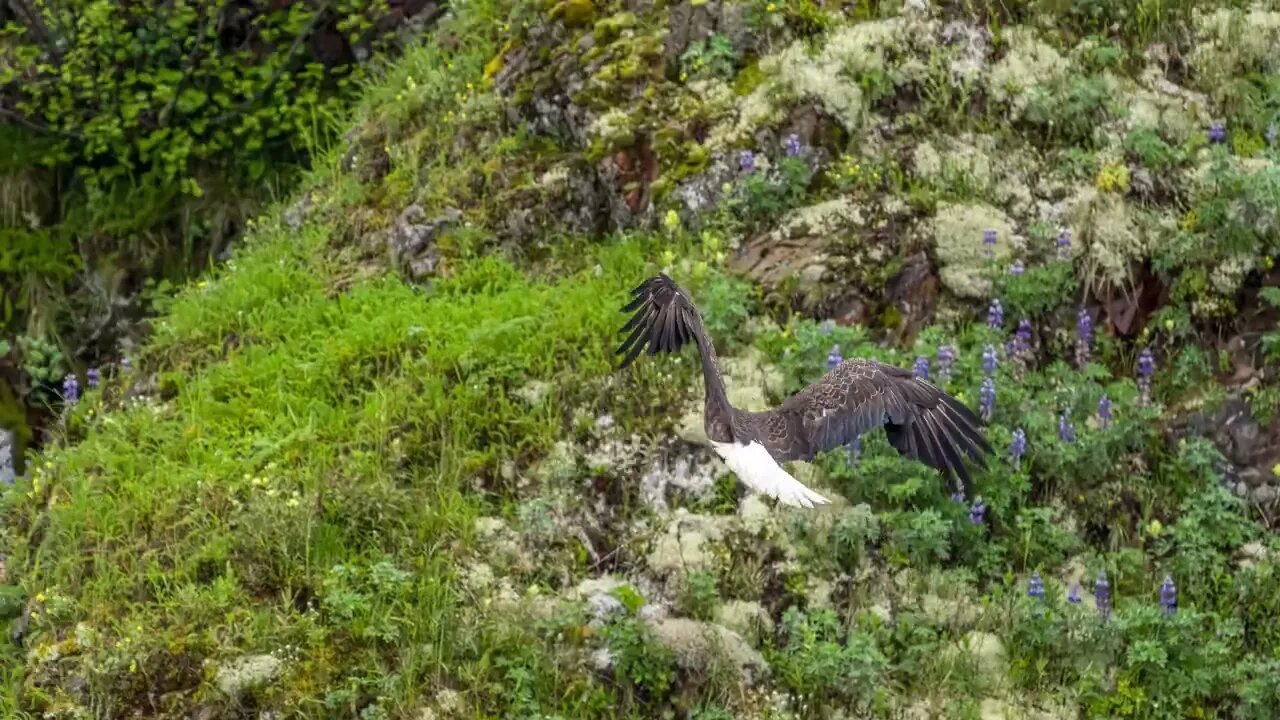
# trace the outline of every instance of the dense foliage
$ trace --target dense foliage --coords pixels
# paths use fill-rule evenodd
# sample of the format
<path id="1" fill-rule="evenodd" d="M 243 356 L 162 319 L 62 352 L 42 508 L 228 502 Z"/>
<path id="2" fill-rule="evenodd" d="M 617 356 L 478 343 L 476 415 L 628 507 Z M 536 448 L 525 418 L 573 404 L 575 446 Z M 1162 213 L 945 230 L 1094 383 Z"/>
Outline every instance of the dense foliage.
<path id="1" fill-rule="evenodd" d="M 358 61 L 381 51 L 402 12 L 392 13 L 386 2 L 238 0 L 208 0 L 154 3 L 83 0 L 6 2 L 0 20 L 0 194 L 0 333 L 60 344 L 71 363 L 116 355 L 120 313 L 137 318 L 146 301 L 137 294 L 147 280 L 179 279 L 223 252 L 271 194 L 288 190 L 314 150 L 330 143 L 364 72 Z"/>

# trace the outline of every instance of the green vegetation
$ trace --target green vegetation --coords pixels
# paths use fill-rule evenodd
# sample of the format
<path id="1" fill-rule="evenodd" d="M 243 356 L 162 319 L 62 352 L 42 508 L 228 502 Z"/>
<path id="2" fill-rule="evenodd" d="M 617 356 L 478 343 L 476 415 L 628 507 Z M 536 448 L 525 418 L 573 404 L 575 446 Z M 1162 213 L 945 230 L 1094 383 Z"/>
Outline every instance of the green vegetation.
<path id="1" fill-rule="evenodd" d="M 6 564 L 0 614 L 20 641 L 0 651 L 0 711 L 12 717 L 241 717 L 266 713 L 312 718 L 1268 718 L 1280 713 L 1277 480 L 1280 154 L 1273 130 L 1280 102 L 1263 50 L 1280 42 L 1280 12 L 1180 3 L 957 3 L 921 12 L 910 3 L 860 4 L 847 17 L 817 3 L 688 3 L 638 7 L 569 0 L 552 3 L 467 2 L 368 83 L 344 145 L 324 149 L 293 195 L 254 220 L 231 260 L 155 302 L 159 314 L 131 368 L 103 364 L 101 384 L 62 404 L 56 347 L 23 339 L 21 379 L 55 406 L 54 435 L 0 502 L 0 546 Z M 673 273 L 704 310 L 737 405 L 771 404 L 822 374 L 833 352 L 917 367 L 985 416 L 996 454 L 975 479 L 976 497 L 956 498 L 926 466 L 899 458 L 879 430 L 794 472 L 835 502 L 817 510 L 783 509 L 746 493 L 700 441 L 701 383 L 692 355 L 645 358 L 619 373 L 612 357 L 628 291 L 658 269 Z"/>

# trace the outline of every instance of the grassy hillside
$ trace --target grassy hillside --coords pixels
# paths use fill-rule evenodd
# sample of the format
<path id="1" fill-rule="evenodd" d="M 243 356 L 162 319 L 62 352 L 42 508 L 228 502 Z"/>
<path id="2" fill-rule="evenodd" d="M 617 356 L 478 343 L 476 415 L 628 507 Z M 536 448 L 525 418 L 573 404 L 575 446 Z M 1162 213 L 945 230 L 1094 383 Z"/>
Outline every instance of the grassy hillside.
<path id="1" fill-rule="evenodd" d="M 1273 718 L 1280 710 L 1276 516 L 1280 470 L 1279 314 L 1280 172 L 1274 126 L 1280 118 L 1280 9 L 1157 3 L 614 3 L 462 2 L 367 91 L 343 146 L 333 148 L 298 196 L 257 220 L 230 262 L 168 300 L 143 352 L 60 408 L 60 437 L 2 497 L 6 581 L 0 599 L 13 641 L 0 656 L 5 717 L 314 718 Z M 985 416 L 997 455 L 976 479 L 976 497 L 955 497 L 930 469 L 898 457 L 879 430 L 794 472 L 835 502 L 818 510 L 785 509 L 748 495 L 701 441 L 701 385 L 692 355 L 642 359 L 626 371 L 613 370 L 627 290 L 664 269 L 691 291 L 718 343 L 734 403 L 757 410 L 820 376 L 833 353 L 917 367 Z"/>

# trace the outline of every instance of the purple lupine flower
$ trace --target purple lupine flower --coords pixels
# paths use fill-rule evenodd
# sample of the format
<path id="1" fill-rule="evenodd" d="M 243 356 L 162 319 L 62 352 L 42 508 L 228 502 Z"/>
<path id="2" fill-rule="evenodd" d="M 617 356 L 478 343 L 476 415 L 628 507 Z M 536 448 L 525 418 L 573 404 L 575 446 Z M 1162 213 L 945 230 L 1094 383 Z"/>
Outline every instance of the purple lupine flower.
<path id="1" fill-rule="evenodd" d="M 953 503 L 960 504 L 965 502 L 965 496 L 963 491 L 956 491 L 951 494 L 949 499 Z"/>
<path id="2" fill-rule="evenodd" d="M 1265 138 L 1268 144 L 1274 146 L 1277 141 L 1277 126 L 1273 121 L 1268 127 L 1265 134 Z"/>
<path id="3" fill-rule="evenodd" d="M 1034 571 L 1029 581 L 1028 596 L 1036 599 L 1043 603 L 1044 600 L 1045 590 L 1043 581 L 1038 571 Z"/>
<path id="4" fill-rule="evenodd" d="M 1152 377 L 1156 369 L 1152 351 L 1148 346 L 1140 352 L 1137 364 L 1138 379 L 1137 383 L 1140 390 L 1140 406 L 1147 406 L 1150 402 Z"/>
<path id="5" fill-rule="evenodd" d="M 743 172 L 750 173 L 754 171 L 755 165 L 754 153 L 750 150 L 742 150 L 739 155 L 740 168 Z"/>
<path id="6" fill-rule="evenodd" d="M 1019 427 L 1013 431 L 1010 449 L 1011 457 L 1015 471 L 1020 470 L 1020 462 L 1026 451 L 1026 435 L 1024 430 Z"/>
<path id="7" fill-rule="evenodd" d="M 1059 421 L 1059 426 L 1058 433 L 1061 440 L 1066 443 L 1075 443 L 1076 437 L 1073 424 L 1069 420 L 1065 411 L 1060 414 Z"/>
<path id="8" fill-rule="evenodd" d="M 1032 332 L 1032 327 L 1030 319 L 1025 317 L 1020 319 L 1014 336 L 1014 352 L 1018 355 L 1024 355 L 1029 351 Z"/>
<path id="9" fill-rule="evenodd" d="M 994 229 L 985 229 L 983 235 L 984 254 L 991 256 L 994 252 L 994 248 L 997 243 L 997 231 Z"/>
<path id="10" fill-rule="evenodd" d="M 995 328 L 999 328 L 1003 325 L 1004 319 L 1004 314 L 1002 305 L 999 299 L 993 299 L 989 307 L 987 317 L 987 323 L 989 327 Z"/>
<path id="11" fill-rule="evenodd" d="M 1211 143 L 1218 144 L 1224 142 L 1226 138 L 1225 128 L 1222 122 L 1218 121 L 1214 121 L 1211 125 L 1208 134 L 1208 141 Z"/>
<path id="12" fill-rule="evenodd" d="M 1092 319 L 1087 310 L 1083 307 L 1078 311 L 1077 323 L 1076 358 L 1078 366 L 1082 368 L 1089 361 L 1091 353 L 1091 343 L 1093 335 L 1093 324 Z"/>
<path id="13" fill-rule="evenodd" d="M 1112 403 L 1105 392 L 1100 398 L 1098 404 L 1098 415 L 1101 427 L 1105 428 L 1109 427 L 1113 419 Z"/>
<path id="14" fill-rule="evenodd" d="M 1082 601 L 1080 594 L 1080 584 L 1073 582 L 1069 589 L 1067 597 L 1068 602 L 1074 604 L 1078 604 Z"/>
<path id="15" fill-rule="evenodd" d="M 1111 610 L 1111 595 L 1110 584 L 1107 579 L 1105 570 L 1100 570 L 1098 577 L 1094 585 L 1094 596 L 1099 611 L 1104 619 L 1110 618 Z"/>
<path id="16" fill-rule="evenodd" d="M 127 373 L 132 371 L 132 362 L 128 356 L 122 356 L 119 361 L 119 364 L 123 371 Z"/>
<path id="17" fill-rule="evenodd" d="M 1024 274 L 1025 268 L 1023 261 L 1020 259 L 1016 259 L 1011 265 L 1009 269 L 1010 274 L 1016 276 L 1020 276 Z"/>
<path id="18" fill-rule="evenodd" d="M 969 515 L 969 522 L 973 524 L 982 524 L 984 521 L 986 507 L 981 497 L 982 496 L 978 496 L 970 508 Z"/>
<path id="19" fill-rule="evenodd" d="M 989 421 L 993 415 L 996 396 L 996 387 L 993 379 L 989 376 L 984 378 L 979 393 L 980 414 L 983 419 Z"/>
<path id="20" fill-rule="evenodd" d="M 832 346 L 826 360 L 826 366 L 828 371 L 832 370 L 842 362 L 839 345 L 837 344 Z"/>
<path id="21" fill-rule="evenodd" d="M 62 393 L 64 401 L 69 405 L 74 405 L 78 402 L 79 396 L 79 381 L 73 373 L 68 373 L 63 380 Z"/>
<path id="22" fill-rule="evenodd" d="M 984 349 L 982 360 L 982 368 L 987 375 L 993 375 L 998 367 L 999 363 L 995 347 L 991 344 L 987 344 Z"/>
<path id="23" fill-rule="evenodd" d="M 802 150 L 800 140 L 797 134 L 791 133 L 785 138 L 784 145 L 786 155 L 790 157 L 796 157 L 800 155 Z"/>
<path id="24" fill-rule="evenodd" d="M 1175 584 L 1172 580 L 1171 575 L 1167 575 L 1160 589 L 1160 603 L 1166 613 L 1171 615 L 1176 613 L 1177 605 L 1177 593 Z"/>
<path id="25" fill-rule="evenodd" d="M 939 347 L 937 351 L 937 357 L 939 377 L 939 381 L 944 384 L 949 380 L 952 365 L 955 359 L 955 348 L 948 344 Z"/>
<path id="26" fill-rule="evenodd" d="M 87 369 L 86 377 L 88 388 L 95 388 L 99 385 L 100 379 L 100 373 L 98 367 L 91 367 Z"/>
<path id="27" fill-rule="evenodd" d="M 1057 254 L 1060 259 L 1066 259 L 1069 255 L 1072 239 L 1071 232 L 1069 228 L 1063 228 L 1058 235 L 1056 242 Z"/>
<path id="28" fill-rule="evenodd" d="M 918 377 L 928 381 L 930 378 L 930 366 L 928 358 L 924 356 L 917 356 L 913 368 L 913 374 Z"/>

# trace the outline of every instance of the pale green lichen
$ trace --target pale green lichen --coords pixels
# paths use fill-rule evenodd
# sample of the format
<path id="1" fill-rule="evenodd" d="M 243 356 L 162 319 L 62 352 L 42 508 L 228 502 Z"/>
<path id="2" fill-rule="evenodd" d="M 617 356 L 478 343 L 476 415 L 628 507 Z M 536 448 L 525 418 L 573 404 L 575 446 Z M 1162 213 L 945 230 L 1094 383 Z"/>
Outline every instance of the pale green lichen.
<path id="1" fill-rule="evenodd" d="M 1033 29 L 1015 25 L 1004 32 L 1003 39 L 1009 46 L 1004 56 L 992 67 L 988 77 L 989 88 L 994 99 L 1007 104 L 1013 117 L 1021 116 L 1037 87 L 1050 84 L 1064 77 L 1070 70 L 1070 63 L 1052 47 L 1040 40 Z"/>
<path id="2" fill-rule="evenodd" d="M 1142 257 L 1150 248 L 1152 233 L 1141 226 L 1134 210 L 1119 194 L 1101 191 L 1094 187 L 1086 187 L 1079 190 L 1069 201 L 1064 214 L 1075 238 L 1086 248 L 1087 273 L 1093 277 L 1098 277 L 1123 286 L 1129 282 L 1132 262 Z"/>
<path id="3" fill-rule="evenodd" d="M 708 569 L 713 565 L 714 557 L 708 544 L 718 542 L 722 536 L 722 531 L 715 517 L 692 514 L 680 508 L 668 524 L 665 532 L 657 541 L 647 558 L 648 567 L 656 573 L 667 575 Z"/>
<path id="4" fill-rule="evenodd" d="M 1137 84 L 1127 80 L 1121 81 L 1114 97 L 1125 99 L 1125 123 L 1129 130 L 1141 129 L 1155 132 L 1171 143 L 1182 143 L 1196 133 L 1202 132 L 1211 120 L 1208 111 L 1208 99 L 1201 94 L 1176 85 L 1168 81 L 1160 67 L 1150 66 L 1143 71 Z"/>
<path id="5" fill-rule="evenodd" d="M 967 204 L 939 203 L 932 229 L 942 282 L 958 296 L 970 298 L 988 297 L 991 291 L 991 281 L 982 274 L 992 259 L 1001 263 L 1007 262 L 1015 250 L 1022 251 L 1026 241 L 1015 233 L 1012 221 L 999 209 L 983 203 Z M 983 241 L 984 232 L 989 229 L 997 232 L 997 242 L 988 258 Z"/>
<path id="6" fill-rule="evenodd" d="M 844 229 L 861 226 L 864 222 L 861 210 L 849 196 L 841 196 L 830 200 L 796 209 L 786 215 L 779 224 L 779 230 L 784 237 L 791 237 L 821 235 L 830 235 Z"/>
<path id="7" fill-rule="evenodd" d="M 1189 57 L 1190 64 L 1206 89 L 1217 87 L 1230 78 L 1260 69 L 1280 54 L 1280 13 L 1261 3 L 1247 10 L 1220 8 L 1207 13 L 1196 13 L 1196 43 Z"/>
<path id="8" fill-rule="evenodd" d="M 657 640 L 674 654 L 677 665 L 683 669 L 694 672 L 705 673 L 724 664 L 735 673 L 737 682 L 750 684 L 767 670 L 767 665 L 763 657 L 746 642 L 743 637 L 728 628 L 687 618 L 665 618 L 649 624 Z"/>
<path id="9" fill-rule="evenodd" d="M 1034 200 L 1029 176 L 1035 165 L 1034 159 L 1025 152 L 991 135 L 963 135 L 955 138 L 941 138 L 923 142 L 915 149 L 912 160 L 913 174 L 929 186 L 956 196 L 988 200 L 1019 212 L 1029 212 Z"/>

